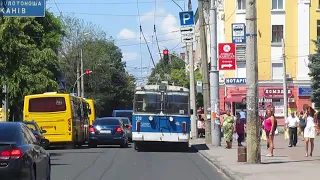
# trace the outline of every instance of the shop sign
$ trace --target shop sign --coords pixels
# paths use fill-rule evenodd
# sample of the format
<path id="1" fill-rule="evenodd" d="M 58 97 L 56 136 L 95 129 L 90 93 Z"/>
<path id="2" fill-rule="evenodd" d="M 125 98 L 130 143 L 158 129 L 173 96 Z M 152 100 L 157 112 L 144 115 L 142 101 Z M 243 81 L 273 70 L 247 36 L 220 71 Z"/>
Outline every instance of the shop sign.
<path id="1" fill-rule="evenodd" d="M 298 95 L 301 96 L 310 97 L 312 94 L 312 90 L 311 86 L 299 86 L 298 91 Z"/>
<path id="2" fill-rule="evenodd" d="M 267 98 L 283 98 L 283 89 L 265 89 L 264 92 L 264 96 Z M 291 97 L 292 97 L 293 93 L 292 95 L 292 90 L 288 89 L 287 92 L 288 98 Z"/>

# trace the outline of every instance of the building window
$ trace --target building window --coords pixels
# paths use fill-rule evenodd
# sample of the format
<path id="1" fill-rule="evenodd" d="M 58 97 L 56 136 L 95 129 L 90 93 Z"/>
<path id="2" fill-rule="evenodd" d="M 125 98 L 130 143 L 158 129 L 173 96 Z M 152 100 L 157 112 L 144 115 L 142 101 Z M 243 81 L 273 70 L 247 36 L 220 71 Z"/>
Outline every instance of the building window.
<path id="1" fill-rule="evenodd" d="M 245 10 L 246 8 L 246 0 L 237 0 L 237 9 L 240 10 Z"/>
<path id="2" fill-rule="evenodd" d="M 236 72 L 237 74 L 237 78 L 246 78 L 246 64 L 244 63 L 237 63 L 237 68 Z"/>
<path id="3" fill-rule="evenodd" d="M 272 63 L 272 79 L 274 80 L 278 80 L 282 79 L 283 73 L 283 67 L 282 63 Z"/>
<path id="4" fill-rule="evenodd" d="M 283 38 L 283 25 L 272 25 L 272 43 L 281 43 Z"/>
<path id="5" fill-rule="evenodd" d="M 284 6 L 283 0 L 272 0 L 272 10 L 282 10 L 283 8 L 283 4 Z"/>
<path id="6" fill-rule="evenodd" d="M 317 20 L 317 41 L 320 42 L 320 20 Z M 320 0 L 319 1 L 320 3 Z"/>

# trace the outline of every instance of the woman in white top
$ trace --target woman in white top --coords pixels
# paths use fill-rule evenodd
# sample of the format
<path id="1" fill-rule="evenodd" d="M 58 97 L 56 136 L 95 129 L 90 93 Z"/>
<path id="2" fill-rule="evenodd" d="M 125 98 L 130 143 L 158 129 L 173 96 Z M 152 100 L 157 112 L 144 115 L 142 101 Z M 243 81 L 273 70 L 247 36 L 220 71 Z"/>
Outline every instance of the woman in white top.
<path id="1" fill-rule="evenodd" d="M 308 155 L 312 156 L 312 155 L 314 148 L 314 139 L 316 135 L 316 131 L 317 123 L 314 117 L 315 113 L 315 112 L 310 106 L 305 112 L 304 117 L 302 118 L 306 119 L 306 126 L 304 130 L 304 135 L 306 146 L 306 158 Z M 308 148 L 309 142 L 310 140 L 311 148 L 310 153 L 309 155 L 308 152 Z"/>

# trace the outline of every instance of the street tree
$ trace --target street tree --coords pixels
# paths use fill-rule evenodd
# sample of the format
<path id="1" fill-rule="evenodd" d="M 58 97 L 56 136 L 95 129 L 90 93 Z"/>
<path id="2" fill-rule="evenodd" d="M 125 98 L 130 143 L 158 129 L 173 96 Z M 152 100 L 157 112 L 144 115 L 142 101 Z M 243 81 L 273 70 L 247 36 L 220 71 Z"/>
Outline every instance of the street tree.
<path id="1" fill-rule="evenodd" d="M 100 116 L 110 116 L 113 109 L 122 109 L 127 108 L 132 109 L 132 104 L 134 85 L 134 78 L 129 74 L 125 70 L 126 65 L 124 61 L 122 61 L 122 53 L 111 38 L 107 39 L 106 34 L 100 27 L 77 18 L 73 17 L 64 17 L 64 20 L 68 34 L 64 39 L 63 42 L 64 51 L 62 53 L 61 60 L 63 63 L 63 71 L 66 77 L 66 84 L 68 93 L 72 91 L 76 78 L 76 63 L 80 62 L 79 53 L 81 47 L 83 54 L 83 63 L 84 69 L 88 69 L 92 71 L 92 74 L 84 76 L 84 89 L 86 97 L 94 99 L 96 103 L 97 115 Z"/>
<path id="2" fill-rule="evenodd" d="M 314 41 L 314 42 L 316 45 L 316 53 L 309 56 L 309 65 L 308 63 L 309 71 L 309 75 L 311 79 L 312 94 L 311 99 L 312 102 L 315 103 L 315 106 L 318 110 L 320 107 L 320 46 L 319 42 Z"/>
<path id="3" fill-rule="evenodd" d="M 12 120 L 13 117 L 21 117 L 23 104 L 24 96 L 29 94 L 40 93 L 57 90 L 57 79 L 59 75 L 59 61 L 57 55 L 58 50 L 61 45 L 61 39 L 64 34 L 63 27 L 61 21 L 55 17 L 52 13 L 46 12 L 45 18 L 4 18 L 0 19 L 1 28 L 0 31 L 0 41 L 1 45 L 0 52 L 0 67 L 2 72 L 0 76 L 1 81 L 1 85 L 7 85 L 8 90 L 9 106 L 10 111 L 9 120 Z"/>
<path id="4" fill-rule="evenodd" d="M 185 62 L 181 59 L 179 58 L 177 54 L 172 54 L 174 55 L 170 55 L 170 63 L 167 65 L 165 65 L 163 60 L 161 58 L 160 60 L 152 70 L 151 74 L 148 78 L 148 84 L 152 84 L 166 80 L 166 78 L 165 74 L 169 74 L 169 81 L 174 84 L 178 86 L 182 86 L 188 88 L 189 88 L 190 81 L 189 76 L 189 72 L 186 71 L 186 66 Z M 203 106 L 203 102 L 202 97 L 203 99 L 202 93 L 197 93 L 196 98 L 198 108 Z M 195 80 L 197 81 L 201 81 L 201 75 L 199 71 L 200 70 L 196 70 L 194 74 L 195 74 Z"/>

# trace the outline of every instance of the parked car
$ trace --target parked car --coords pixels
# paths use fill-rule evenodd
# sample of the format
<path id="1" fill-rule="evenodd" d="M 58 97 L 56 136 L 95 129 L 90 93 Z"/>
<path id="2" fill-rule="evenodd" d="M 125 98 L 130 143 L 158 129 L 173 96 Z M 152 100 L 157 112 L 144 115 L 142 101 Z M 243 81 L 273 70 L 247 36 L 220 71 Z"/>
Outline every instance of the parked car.
<path id="1" fill-rule="evenodd" d="M 24 123 L 16 122 L 0 122 L 0 130 L 1 134 L 0 139 L 0 179 L 20 180 L 25 179 L 43 179 L 50 180 L 51 174 L 51 166 L 50 155 L 39 143 L 46 144 L 49 142 L 43 139 L 40 143 L 35 137 L 31 131 Z"/>
<path id="2" fill-rule="evenodd" d="M 130 142 L 132 142 L 132 126 L 129 118 L 127 117 L 119 117 L 123 122 L 125 126 L 125 131 L 127 132 L 128 136 L 129 143 Z"/>
<path id="3" fill-rule="evenodd" d="M 27 126 L 32 132 L 38 141 L 41 142 L 42 139 L 44 139 L 46 138 L 42 135 L 47 132 L 45 131 L 47 130 L 44 130 L 40 129 L 36 122 L 34 121 L 24 121 L 23 123 L 27 125 Z M 46 149 L 49 147 L 42 147 Z"/>
<path id="4" fill-rule="evenodd" d="M 101 118 L 97 118 L 94 122 L 92 126 L 90 126 L 89 131 L 90 131 L 89 136 L 89 142 L 88 144 L 90 148 L 95 147 L 97 147 L 97 145 L 120 145 L 120 147 L 128 147 L 128 135 L 125 129 L 125 126 L 121 118 L 115 117 L 105 117 Z"/>

